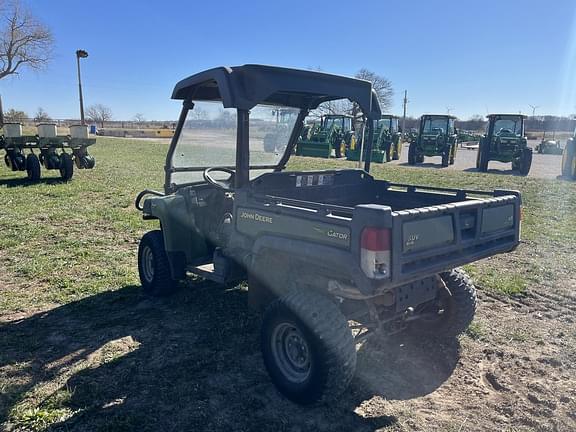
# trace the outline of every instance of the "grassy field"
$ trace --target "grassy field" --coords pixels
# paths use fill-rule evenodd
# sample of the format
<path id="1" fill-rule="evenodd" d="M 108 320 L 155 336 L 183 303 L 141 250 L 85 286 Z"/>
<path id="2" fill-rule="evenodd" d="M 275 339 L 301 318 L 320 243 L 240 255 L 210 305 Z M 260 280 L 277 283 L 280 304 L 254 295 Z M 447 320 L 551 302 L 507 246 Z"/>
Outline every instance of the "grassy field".
<path id="1" fill-rule="evenodd" d="M 157 303 L 139 294 L 136 261 L 137 244 L 143 232 L 156 227 L 157 222 L 143 221 L 133 206 L 134 196 L 144 188 L 162 189 L 164 156 L 168 145 L 149 141 L 99 138 L 92 151 L 97 161 L 94 171 L 77 171 L 71 183 L 60 183 L 56 172 L 45 171 L 40 184 L 28 184 L 23 174 L 0 170 L 0 268 L 0 422 L 6 430 L 217 430 L 418 430 L 427 426 L 457 431 L 465 414 L 431 419 L 416 414 L 436 387 L 404 397 L 374 389 L 369 399 L 358 386 L 337 408 L 342 412 L 329 419 L 329 409 L 300 409 L 279 398 L 268 381 L 259 358 L 257 338 L 258 318 L 246 309 L 243 289 L 215 288 L 197 281 L 176 297 Z M 480 310 L 479 317 L 459 344 L 471 363 L 487 345 L 512 344 L 515 352 L 558 348 L 546 346 L 547 334 L 562 328 L 562 346 L 569 346 L 561 362 L 574 358 L 574 293 L 576 266 L 576 184 L 563 181 L 380 165 L 373 168 L 373 175 L 396 182 L 488 190 L 500 188 L 521 190 L 524 198 L 523 243 L 515 253 L 495 257 L 467 266 L 489 307 Z M 355 166 L 347 162 L 294 157 L 291 168 L 310 169 Z M 564 428 L 573 418 L 559 408 L 574 412 L 575 390 L 563 406 L 559 401 L 556 415 Z M 360 377 L 374 358 L 372 353 L 360 365 Z M 514 425 L 515 413 L 503 425 Z M 545 416 L 535 424 L 547 426 Z M 521 422 L 519 430 L 533 430 Z M 483 417 L 485 410 L 468 415 Z M 525 307 L 527 315 L 514 315 Z"/>

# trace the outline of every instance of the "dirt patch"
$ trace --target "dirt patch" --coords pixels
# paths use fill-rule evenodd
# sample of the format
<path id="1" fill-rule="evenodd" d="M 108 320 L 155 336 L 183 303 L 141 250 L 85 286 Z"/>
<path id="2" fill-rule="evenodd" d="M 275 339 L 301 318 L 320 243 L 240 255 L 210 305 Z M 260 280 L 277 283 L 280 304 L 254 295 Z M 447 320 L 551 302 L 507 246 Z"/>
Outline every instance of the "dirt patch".
<path id="1" fill-rule="evenodd" d="M 483 328 L 483 337 L 477 341 L 465 336 L 457 340 L 422 340 L 401 336 L 369 340 L 359 347 L 357 375 L 347 393 L 333 406 L 304 408 L 292 404 L 279 395 L 264 372 L 258 345 L 259 318 L 247 309 L 244 289 L 228 289 L 197 281 L 171 298 L 156 302 L 142 296 L 136 287 L 124 287 L 30 316 L 13 317 L 0 325 L 0 338 L 4 350 L 0 357 L 0 374 L 4 387 L 0 407 L 8 431 L 20 424 L 13 406 L 43 406 L 53 393 L 68 391 L 68 397 L 56 408 L 63 418 L 51 427 L 61 430 L 231 430 L 342 431 L 409 430 L 574 430 L 576 409 L 574 323 L 560 318 L 574 316 L 575 302 L 563 291 L 553 294 L 535 291 L 517 300 L 480 292 L 481 301 L 477 320 Z M 521 328 L 528 329 L 525 337 L 514 336 Z"/>

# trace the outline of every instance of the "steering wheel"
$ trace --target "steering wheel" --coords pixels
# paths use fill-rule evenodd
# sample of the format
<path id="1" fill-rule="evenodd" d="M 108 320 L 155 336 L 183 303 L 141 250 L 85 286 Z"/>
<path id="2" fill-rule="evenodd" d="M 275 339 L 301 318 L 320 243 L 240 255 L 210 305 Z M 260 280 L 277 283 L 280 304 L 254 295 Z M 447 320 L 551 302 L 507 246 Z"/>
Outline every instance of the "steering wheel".
<path id="1" fill-rule="evenodd" d="M 233 191 L 234 180 L 235 176 L 235 171 L 231 169 L 223 167 L 211 167 L 204 170 L 203 175 L 204 180 L 209 183 L 219 188 L 229 192 Z M 214 179 L 211 175 L 212 172 L 221 172 L 229 174 L 229 178 L 225 180 L 218 180 Z"/>

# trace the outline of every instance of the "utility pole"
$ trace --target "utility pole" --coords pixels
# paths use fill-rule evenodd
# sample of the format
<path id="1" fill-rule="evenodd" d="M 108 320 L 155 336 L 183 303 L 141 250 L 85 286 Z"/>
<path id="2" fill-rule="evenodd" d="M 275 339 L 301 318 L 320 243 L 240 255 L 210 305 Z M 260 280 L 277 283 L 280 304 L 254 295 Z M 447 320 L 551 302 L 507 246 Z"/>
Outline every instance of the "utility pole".
<path id="1" fill-rule="evenodd" d="M 402 132 L 403 134 L 406 133 L 406 128 L 405 130 L 406 124 L 406 117 L 407 105 L 409 101 L 407 98 L 407 91 L 406 89 L 404 93 L 403 106 L 403 113 L 402 128 Z"/>
<path id="2" fill-rule="evenodd" d="M 453 109 L 453 107 L 447 106 L 446 107 L 446 111 L 449 116 L 450 114 Z"/>

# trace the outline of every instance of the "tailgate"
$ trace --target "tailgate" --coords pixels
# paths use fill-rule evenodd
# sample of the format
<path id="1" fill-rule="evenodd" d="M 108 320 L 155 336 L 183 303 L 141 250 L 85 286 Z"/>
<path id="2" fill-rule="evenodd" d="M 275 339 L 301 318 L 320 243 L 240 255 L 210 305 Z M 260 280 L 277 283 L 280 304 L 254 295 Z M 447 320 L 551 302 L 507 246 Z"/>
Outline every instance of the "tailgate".
<path id="1" fill-rule="evenodd" d="M 398 281 L 414 278 L 419 275 L 439 272 L 499 253 L 513 250 L 519 244 L 520 222 L 520 197 L 512 195 L 491 198 L 465 201 L 442 205 L 395 212 L 392 213 L 393 234 L 392 267 L 392 281 Z"/>

